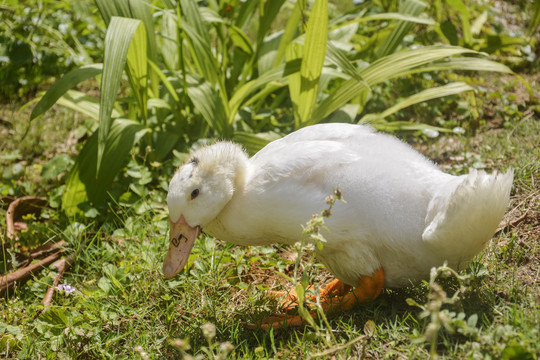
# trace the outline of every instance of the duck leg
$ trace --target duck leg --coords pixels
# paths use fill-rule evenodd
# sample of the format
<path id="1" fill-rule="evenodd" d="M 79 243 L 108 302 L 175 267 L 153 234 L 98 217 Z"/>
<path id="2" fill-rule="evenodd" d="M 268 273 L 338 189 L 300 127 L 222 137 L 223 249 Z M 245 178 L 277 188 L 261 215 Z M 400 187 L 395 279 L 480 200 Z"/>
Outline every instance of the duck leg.
<path id="1" fill-rule="evenodd" d="M 321 301 L 321 306 L 325 314 L 331 316 L 338 312 L 352 309 L 358 304 L 374 300 L 381 293 L 385 279 L 384 271 L 381 267 L 371 276 L 362 276 L 359 281 L 358 285 L 351 291 L 349 291 L 351 287 L 336 279 L 330 283 L 322 290 L 320 295 Z M 307 325 L 306 321 L 300 315 L 278 314 L 263 319 L 257 324 L 250 324 L 250 328 L 260 328 L 265 329 Z M 298 306 L 298 297 L 294 290 L 288 293 L 282 292 L 272 292 L 273 296 L 284 296 L 280 304 L 285 311 L 289 312 Z M 313 300 L 316 298 L 313 294 L 308 294 L 307 298 Z M 309 312 L 314 317 L 318 314 L 314 309 Z"/>

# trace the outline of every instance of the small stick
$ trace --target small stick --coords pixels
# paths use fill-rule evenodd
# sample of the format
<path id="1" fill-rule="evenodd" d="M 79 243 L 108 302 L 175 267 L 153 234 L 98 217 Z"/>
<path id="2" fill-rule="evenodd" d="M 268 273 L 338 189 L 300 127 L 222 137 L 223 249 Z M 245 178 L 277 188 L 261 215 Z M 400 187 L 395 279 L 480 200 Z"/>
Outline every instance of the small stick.
<path id="1" fill-rule="evenodd" d="M 494 236 L 499 234 L 500 233 L 505 230 L 508 230 L 516 226 L 523 221 L 528 218 L 528 212 L 525 212 L 523 215 L 517 218 L 503 226 L 500 226 L 495 233 Z"/>
<path id="2" fill-rule="evenodd" d="M 66 250 L 62 249 L 42 259 L 38 262 L 17 270 L 16 271 L 0 277 L 0 296 L 2 296 L 9 288 L 14 286 L 17 283 L 27 281 L 31 276 L 33 274 L 39 271 L 43 268 L 48 266 L 60 258 L 62 254 Z"/>
<path id="3" fill-rule="evenodd" d="M 21 257 L 21 260 L 18 259 L 20 263 L 25 262 L 24 268 L 31 263 L 35 259 L 56 251 L 60 248 L 68 247 L 68 243 L 64 240 L 60 240 L 59 242 L 54 243 L 48 242 L 42 245 L 37 248 L 31 253 L 27 255 L 21 254 L 18 255 L 18 258 Z"/>
<path id="4" fill-rule="evenodd" d="M 25 196 L 16 199 L 9 204 L 8 209 L 6 213 L 6 225 L 7 229 L 6 234 L 7 238 L 12 239 L 16 239 L 17 237 L 15 224 L 19 217 L 23 215 L 28 213 L 32 213 L 37 211 L 47 203 L 46 199 L 41 197 Z"/>

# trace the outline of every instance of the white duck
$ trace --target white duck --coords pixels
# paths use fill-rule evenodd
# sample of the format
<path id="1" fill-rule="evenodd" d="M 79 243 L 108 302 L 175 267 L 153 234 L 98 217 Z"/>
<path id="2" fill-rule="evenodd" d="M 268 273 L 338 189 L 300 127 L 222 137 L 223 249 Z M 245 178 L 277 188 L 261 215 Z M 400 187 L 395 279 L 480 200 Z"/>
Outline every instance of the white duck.
<path id="1" fill-rule="evenodd" d="M 269 144 L 250 159 L 238 144 L 220 142 L 194 151 L 189 161 L 177 170 L 171 181 L 167 199 L 170 216 L 170 245 L 163 267 L 164 276 L 171 278 L 183 269 L 200 229 L 219 239 L 242 245 L 262 245 L 276 242 L 292 244 L 301 240 L 303 224 L 325 207 L 325 198 L 336 188 L 340 188 L 347 203 L 336 202 L 331 216 L 324 221 L 330 232 L 323 234 L 327 242 L 316 255 L 338 280 L 330 284 L 322 295 L 339 294 L 341 307 L 350 308 L 359 300 L 368 300 L 377 297 L 383 287 L 401 287 L 428 277 L 430 269 L 447 261 L 450 267 L 462 268 L 480 251 L 493 234 L 507 208 L 514 172 L 488 174 L 473 169 L 468 175 L 456 176 L 446 174 L 410 146 L 391 136 L 375 132 L 371 127 L 334 123 L 306 127 Z M 288 324 L 298 325 L 303 321 L 297 317 L 287 320 Z M 265 326 L 280 326 L 284 321 L 270 320 Z M 328 312 L 335 305 L 328 301 L 324 306 Z"/>

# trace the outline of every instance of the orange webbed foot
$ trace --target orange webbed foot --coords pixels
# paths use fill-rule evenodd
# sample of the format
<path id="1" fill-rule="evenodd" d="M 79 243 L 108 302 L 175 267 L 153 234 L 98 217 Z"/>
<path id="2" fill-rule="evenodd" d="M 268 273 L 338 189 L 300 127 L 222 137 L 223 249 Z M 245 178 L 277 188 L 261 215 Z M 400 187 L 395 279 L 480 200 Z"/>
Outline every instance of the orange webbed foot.
<path id="1" fill-rule="evenodd" d="M 330 283 L 320 292 L 321 306 L 325 314 L 330 315 L 345 310 L 349 310 L 358 304 L 374 300 L 381 293 L 385 279 L 384 271 L 381 267 L 371 276 L 363 276 L 359 281 L 357 287 L 350 291 L 351 287 L 336 279 Z M 258 328 L 265 329 L 307 325 L 307 323 L 300 315 L 278 314 L 262 319 L 258 324 L 248 324 L 248 328 Z M 292 290 L 288 292 L 280 291 L 270 291 L 271 296 L 280 297 L 280 306 L 284 311 L 289 312 L 298 307 L 298 298 L 296 291 Z M 315 300 L 315 294 L 306 294 L 307 299 Z M 317 314 L 316 310 L 312 310 L 308 313 L 314 318 Z M 313 287 L 311 285 L 306 291 L 312 291 Z"/>

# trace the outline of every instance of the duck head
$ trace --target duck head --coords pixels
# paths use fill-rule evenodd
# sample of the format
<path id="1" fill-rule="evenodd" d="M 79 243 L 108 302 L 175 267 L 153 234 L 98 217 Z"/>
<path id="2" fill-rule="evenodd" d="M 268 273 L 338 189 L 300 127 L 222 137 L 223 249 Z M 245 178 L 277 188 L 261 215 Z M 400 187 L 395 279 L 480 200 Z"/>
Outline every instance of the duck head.
<path id="1" fill-rule="evenodd" d="M 204 226 L 214 220 L 231 199 L 238 184 L 243 175 L 247 160 L 247 156 L 240 146 L 225 141 L 199 149 L 193 153 L 187 163 L 180 167 L 171 180 L 167 198 L 170 226 L 170 240 L 169 249 L 163 264 L 163 273 L 168 278 L 172 278 L 182 270 L 186 263 L 196 239 Z"/>

